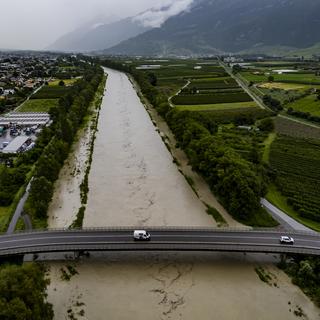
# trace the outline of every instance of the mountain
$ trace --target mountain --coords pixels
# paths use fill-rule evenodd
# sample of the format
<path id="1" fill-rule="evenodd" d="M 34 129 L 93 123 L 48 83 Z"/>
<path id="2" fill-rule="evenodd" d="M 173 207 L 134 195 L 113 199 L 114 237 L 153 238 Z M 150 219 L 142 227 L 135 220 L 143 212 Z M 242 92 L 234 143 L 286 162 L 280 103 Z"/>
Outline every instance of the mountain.
<path id="1" fill-rule="evenodd" d="M 194 0 L 190 8 L 168 19 L 161 27 L 150 30 L 131 39 L 124 41 L 104 52 L 108 54 L 151 55 L 163 55 L 176 54 L 180 55 L 197 54 L 215 54 L 225 52 L 238 52 L 268 47 L 284 47 L 296 49 L 302 49 L 311 47 L 320 42 L 320 0 Z"/>
<path id="2" fill-rule="evenodd" d="M 136 36 L 150 29 L 149 27 L 145 27 L 141 22 L 134 20 L 134 18 L 128 18 L 117 21 L 111 21 L 108 17 L 109 23 L 105 23 L 106 19 L 97 19 L 96 19 L 65 35 L 60 38 L 47 48 L 47 50 L 62 51 L 74 51 L 81 52 L 99 50 L 105 49 L 111 47 L 120 43 L 120 42 Z M 113 16 L 111 20 L 114 20 Z"/>

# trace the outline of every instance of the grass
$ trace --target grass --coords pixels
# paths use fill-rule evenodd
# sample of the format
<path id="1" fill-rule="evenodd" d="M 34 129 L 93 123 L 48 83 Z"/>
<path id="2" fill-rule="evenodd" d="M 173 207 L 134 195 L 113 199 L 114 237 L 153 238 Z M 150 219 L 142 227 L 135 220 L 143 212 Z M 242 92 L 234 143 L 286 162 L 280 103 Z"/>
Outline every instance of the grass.
<path id="1" fill-rule="evenodd" d="M 270 133 L 267 139 L 265 140 L 264 145 L 265 146 L 262 159 L 264 163 L 269 163 L 269 158 L 271 146 L 275 139 L 276 139 L 277 135 L 277 134 L 273 132 L 274 133 Z"/>
<path id="2" fill-rule="evenodd" d="M 7 206 L 9 207 L 0 207 L 0 232 L 5 232 L 8 224 L 11 218 L 12 212 L 12 206 Z"/>
<path id="3" fill-rule="evenodd" d="M 260 207 L 259 209 L 253 217 L 244 221 L 238 221 L 244 223 L 249 226 L 255 227 L 268 228 L 277 227 L 279 224 L 264 208 Z"/>
<path id="4" fill-rule="evenodd" d="M 291 217 L 302 224 L 310 228 L 319 232 L 320 232 L 320 223 L 303 218 L 296 212 L 295 212 L 293 208 L 287 204 L 287 202 L 286 197 L 282 196 L 280 192 L 277 189 L 275 185 L 271 184 L 268 189 L 268 193 L 266 197 L 266 199 L 278 208 L 283 211 Z"/>
<path id="5" fill-rule="evenodd" d="M 66 86 L 70 86 L 74 84 L 77 80 L 80 80 L 75 78 L 73 79 L 59 79 L 49 82 L 49 86 L 59 86 L 59 82 L 62 80 L 65 84 Z"/>
<path id="6" fill-rule="evenodd" d="M 295 90 L 306 89 L 310 87 L 310 86 L 302 84 L 287 83 L 277 82 L 265 82 L 267 83 L 263 83 L 258 86 L 260 88 L 274 89 L 289 90 Z"/>
<path id="7" fill-rule="evenodd" d="M 257 104 L 253 101 L 249 101 L 251 102 L 247 102 L 227 103 L 210 104 L 198 105 L 180 105 L 175 108 L 180 111 L 200 111 L 229 110 L 238 109 L 242 108 L 257 107 Z"/>
<path id="8" fill-rule="evenodd" d="M 264 74 L 266 73 L 270 73 L 274 78 L 274 82 L 279 82 L 279 81 L 283 82 L 287 81 L 291 82 L 295 82 L 300 84 L 313 85 L 311 84 L 319 85 L 320 83 L 320 76 L 315 76 L 315 74 L 314 73 L 304 74 L 299 73 L 283 74 L 278 74 L 274 73 L 271 71 L 267 70 L 263 70 L 260 74 L 255 74 L 251 72 L 241 72 L 241 76 L 250 82 L 251 81 L 260 83 L 261 82 L 267 82 L 268 80 L 269 75 Z"/>
<path id="9" fill-rule="evenodd" d="M 17 111 L 22 112 L 47 112 L 53 107 L 59 106 L 58 105 L 58 99 L 33 99 L 27 101 L 18 108 Z"/>
<path id="10" fill-rule="evenodd" d="M 320 116 L 320 100 L 318 99 L 316 94 L 313 94 L 300 99 L 295 101 L 292 103 L 287 105 L 288 109 L 290 107 L 297 111 L 307 112 L 311 114 L 316 116 Z"/>
<path id="11" fill-rule="evenodd" d="M 204 203 L 207 208 L 207 213 L 213 217 L 214 219 L 218 224 L 218 226 L 227 226 L 227 223 L 223 217 L 216 209 L 205 203 Z"/>

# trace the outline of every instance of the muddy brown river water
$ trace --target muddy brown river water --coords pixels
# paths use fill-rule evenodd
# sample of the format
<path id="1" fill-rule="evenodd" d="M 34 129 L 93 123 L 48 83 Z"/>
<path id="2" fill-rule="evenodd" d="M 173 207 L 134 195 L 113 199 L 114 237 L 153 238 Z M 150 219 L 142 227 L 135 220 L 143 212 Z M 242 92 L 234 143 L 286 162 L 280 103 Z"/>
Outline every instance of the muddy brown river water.
<path id="1" fill-rule="evenodd" d="M 69 262 L 51 262 L 49 299 L 54 305 L 55 319 L 87 319 L 94 320 L 117 319 L 121 320 L 144 319 L 254 320 L 295 319 L 294 311 L 301 307 L 305 314 L 305 319 L 320 319 L 319 311 L 298 288 L 292 285 L 289 278 L 272 265 L 273 257 L 264 255 L 223 254 L 163 253 L 125 253 L 120 254 L 112 253 L 92 256 L 73 263 L 79 274 L 66 281 L 61 279 L 61 269 Z M 101 110 L 89 182 L 88 204 L 84 221 L 84 227 L 129 226 L 216 226 L 215 221 L 206 214 L 205 208 L 178 170 L 130 82 L 125 74 L 108 69 L 107 87 Z M 83 147 L 75 148 L 73 156 L 61 175 L 50 211 L 49 224 L 53 227 L 67 227 L 71 224 L 76 212 L 70 212 L 79 197 L 77 186 L 78 177 L 70 174 L 84 162 Z M 272 284 L 266 284 L 259 279 L 254 269 L 259 264 L 272 276 Z M 79 146 L 84 145 L 88 138 L 84 135 L 84 142 L 79 141 Z"/>

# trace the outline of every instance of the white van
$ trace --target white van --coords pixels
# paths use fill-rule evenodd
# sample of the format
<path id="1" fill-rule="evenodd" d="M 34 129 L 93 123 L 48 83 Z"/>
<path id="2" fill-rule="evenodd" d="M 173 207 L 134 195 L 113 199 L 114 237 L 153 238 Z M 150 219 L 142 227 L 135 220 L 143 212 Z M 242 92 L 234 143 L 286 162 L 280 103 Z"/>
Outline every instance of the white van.
<path id="1" fill-rule="evenodd" d="M 151 240 L 151 236 L 147 231 L 143 230 L 135 230 L 133 234 L 133 237 L 135 241 L 149 241 Z"/>

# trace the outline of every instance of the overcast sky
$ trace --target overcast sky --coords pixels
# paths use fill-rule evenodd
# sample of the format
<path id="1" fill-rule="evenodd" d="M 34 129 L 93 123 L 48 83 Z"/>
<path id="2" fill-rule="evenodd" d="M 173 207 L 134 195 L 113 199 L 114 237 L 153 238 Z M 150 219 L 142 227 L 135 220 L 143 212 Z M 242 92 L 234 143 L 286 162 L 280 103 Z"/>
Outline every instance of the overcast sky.
<path id="1" fill-rule="evenodd" d="M 49 45 L 60 36 L 91 20 L 99 15 L 125 17 L 135 15 L 153 7 L 158 7 L 162 5 L 171 5 L 169 13 L 175 14 L 179 11 L 181 6 L 185 8 L 185 4 L 192 2 L 192 0 L 0 0 L 1 15 L 0 22 L 0 48 L 17 49 L 42 49 Z M 160 25 L 165 18 L 156 11 L 152 15 L 148 15 L 144 18 L 149 25 Z"/>

